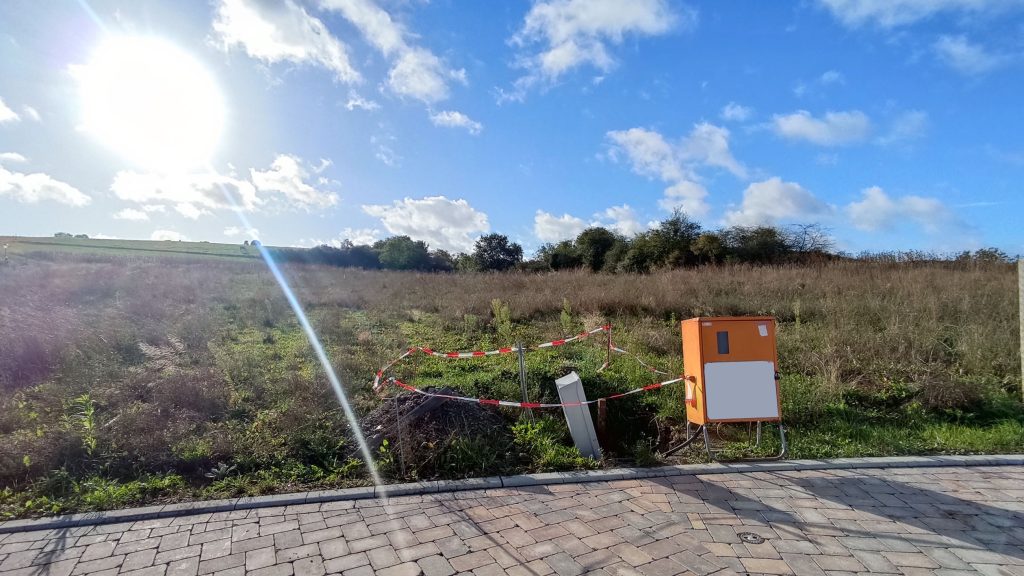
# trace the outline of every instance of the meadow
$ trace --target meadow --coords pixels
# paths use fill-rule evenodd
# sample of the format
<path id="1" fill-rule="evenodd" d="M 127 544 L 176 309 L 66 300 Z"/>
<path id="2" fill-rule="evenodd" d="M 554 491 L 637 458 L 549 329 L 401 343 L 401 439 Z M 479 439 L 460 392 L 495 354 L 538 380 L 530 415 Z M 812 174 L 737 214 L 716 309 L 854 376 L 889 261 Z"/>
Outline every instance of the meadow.
<path id="1" fill-rule="evenodd" d="M 681 372 L 679 321 L 693 316 L 772 315 L 778 319 L 784 414 L 793 458 L 914 454 L 1024 451 L 1024 427 L 1017 334 L 1016 274 L 1012 266 L 999 263 L 903 263 L 836 261 L 810 265 L 715 265 L 638 275 L 583 272 L 449 274 L 360 270 L 296 264 L 283 267 L 361 417 L 386 403 L 370 389 L 374 372 L 410 346 L 426 345 L 438 350 L 472 350 L 545 341 L 610 322 L 615 343 L 668 372 Z M 163 502 L 367 484 L 367 475 L 336 399 L 276 281 L 257 258 L 211 257 L 218 244 L 208 253 L 159 258 L 146 254 L 23 249 L 0 268 L 0 517 L 18 517 Z M 604 463 L 584 459 L 572 448 L 559 411 L 537 411 L 534 424 L 512 409 L 500 409 L 507 428 L 492 435 L 421 438 L 414 429 L 375 450 L 387 481 L 468 476 L 658 462 L 683 422 L 682 388 L 665 389 L 609 403 L 610 439 Z M 554 379 L 576 369 L 592 398 L 650 383 L 655 377 L 628 356 L 616 357 L 609 369 L 597 372 L 607 353 L 601 339 L 526 355 L 530 400 L 555 401 Z M 468 395 L 516 400 L 520 393 L 515 355 L 455 361 L 417 356 L 394 367 L 393 374 L 418 387 L 447 386 Z M 730 454 L 755 453 L 738 434 Z M 700 449 L 680 454 L 688 462 L 707 459 Z"/>
<path id="2" fill-rule="evenodd" d="M 0 236 L 0 250 L 4 245 L 8 245 L 7 254 L 11 257 L 22 257 L 29 256 L 34 259 L 51 258 L 57 255 L 75 254 L 85 257 L 96 255 L 104 256 L 147 257 L 210 257 L 259 259 L 259 254 L 256 249 L 242 246 L 238 244 L 227 244 L 204 242 L 165 241 L 101 239 L 65 237 L 22 237 Z"/>

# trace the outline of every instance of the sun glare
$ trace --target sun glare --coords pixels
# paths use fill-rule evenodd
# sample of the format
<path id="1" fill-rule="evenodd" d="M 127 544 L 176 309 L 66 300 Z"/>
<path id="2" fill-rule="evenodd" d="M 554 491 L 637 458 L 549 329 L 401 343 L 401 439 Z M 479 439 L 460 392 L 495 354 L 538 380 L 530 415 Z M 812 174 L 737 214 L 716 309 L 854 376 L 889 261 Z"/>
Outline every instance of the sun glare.
<path id="1" fill-rule="evenodd" d="M 223 127 L 224 107 L 220 92 L 211 74 L 191 56 L 166 41 L 145 37 L 118 37 L 106 40 L 94 53 L 89 63 L 78 70 L 84 128 L 105 144 L 139 166 L 151 170 L 168 171 L 185 170 L 206 164 L 218 145 Z"/>

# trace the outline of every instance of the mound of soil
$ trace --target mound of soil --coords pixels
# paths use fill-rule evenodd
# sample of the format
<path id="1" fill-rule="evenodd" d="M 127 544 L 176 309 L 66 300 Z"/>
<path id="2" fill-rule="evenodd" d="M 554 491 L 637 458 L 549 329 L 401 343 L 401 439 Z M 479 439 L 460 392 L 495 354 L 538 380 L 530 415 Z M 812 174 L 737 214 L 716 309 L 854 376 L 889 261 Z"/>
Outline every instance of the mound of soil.
<path id="1" fill-rule="evenodd" d="M 497 408 L 464 401 L 452 400 L 413 393 L 406 393 L 394 398 L 385 400 L 374 410 L 362 419 L 362 427 L 370 449 L 376 451 L 385 438 L 392 449 L 399 449 L 406 458 L 406 463 L 416 467 L 426 465 L 455 439 L 471 440 L 484 440 L 491 444 L 508 445 L 512 440 L 508 421 Z M 451 395 L 461 395 L 458 391 L 445 387 L 440 388 L 428 387 L 425 391 Z"/>

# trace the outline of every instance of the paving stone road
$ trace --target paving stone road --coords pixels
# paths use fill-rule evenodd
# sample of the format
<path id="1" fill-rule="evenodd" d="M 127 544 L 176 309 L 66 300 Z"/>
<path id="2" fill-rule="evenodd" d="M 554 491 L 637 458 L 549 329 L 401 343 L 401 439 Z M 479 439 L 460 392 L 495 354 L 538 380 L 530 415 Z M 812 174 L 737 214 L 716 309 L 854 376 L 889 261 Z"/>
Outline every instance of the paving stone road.
<path id="1" fill-rule="evenodd" d="M 339 501 L 0 535 L 0 576 L 47 575 L 222 576 L 406 575 L 448 576 L 455 574 L 567 575 L 786 574 L 991 574 L 1024 575 L 1024 466 L 1001 466 L 765 472 L 703 475 L 471 491 L 391 498 L 387 505 L 378 500 Z"/>

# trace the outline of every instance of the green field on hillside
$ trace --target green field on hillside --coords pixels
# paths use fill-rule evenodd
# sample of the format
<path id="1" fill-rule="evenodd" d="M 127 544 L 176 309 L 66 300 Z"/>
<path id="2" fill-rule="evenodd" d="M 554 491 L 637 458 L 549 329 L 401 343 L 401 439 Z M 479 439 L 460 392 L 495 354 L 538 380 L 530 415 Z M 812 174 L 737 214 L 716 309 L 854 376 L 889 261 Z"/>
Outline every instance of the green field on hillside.
<path id="1" fill-rule="evenodd" d="M 7 253 L 10 258 L 22 257 L 39 253 L 47 253 L 92 254 L 104 256 L 146 257 L 157 256 L 224 257 L 229 258 L 259 258 L 258 250 L 240 244 L 227 244 L 204 242 L 92 239 L 41 237 L 22 237 L 0 236 L 0 247 L 7 245 Z"/>

